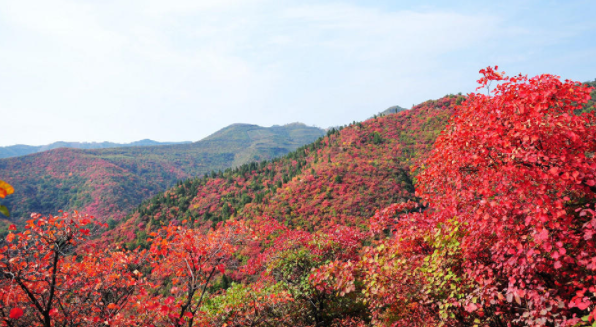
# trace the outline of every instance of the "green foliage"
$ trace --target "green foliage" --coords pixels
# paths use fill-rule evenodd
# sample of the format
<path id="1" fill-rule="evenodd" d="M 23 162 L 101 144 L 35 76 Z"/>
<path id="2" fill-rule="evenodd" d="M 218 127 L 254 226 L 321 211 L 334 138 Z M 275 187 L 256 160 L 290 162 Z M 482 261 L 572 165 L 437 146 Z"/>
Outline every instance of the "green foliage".
<path id="1" fill-rule="evenodd" d="M 419 268 L 425 279 L 423 291 L 427 296 L 440 304 L 439 316 L 443 319 L 451 318 L 449 309 L 454 305 L 447 300 L 449 299 L 462 299 L 469 293 L 469 289 L 462 282 L 461 275 L 462 259 L 460 242 L 463 237 L 465 230 L 460 222 L 454 218 L 439 226 L 435 234 L 427 236 L 425 240 L 434 250 L 424 258 L 423 265 Z"/>
<path id="2" fill-rule="evenodd" d="M 591 95 L 591 99 L 585 103 L 582 109 L 577 111 L 577 113 L 590 112 L 596 110 L 596 79 L 594 81 L 583 83 L 586 85 L 590 86 L 594 88 L 591 92 L 590 97 Z"/>
<path id="3" fill-rule="evenodd" d="M 205 316 L 205 319 L 215 326 L 268 326 L 283 325 L 282 322 L 289 323 L 288 316 L 288 307 L 285 305 L 292 299 L 285 291 L 280 283 L 263 287 L 238 283 L 234 283 L 222 293 L 212 297 L 205 302 L 201 309 Z"/>
<path id="4" fill-rule="evenodd" d="M 375 131 L 373 134 L 373 144 L 375 144 L 377 145 L 382 143 L 383 141 L 381 135 L 377 132 Z"/>
<path id="5" fill-rule="evenodd" d="M 1 213 L 7 217 L 10 217 L 10 213 L 7 207 L 3 205 L 0 205 L 0 213 Z"/>

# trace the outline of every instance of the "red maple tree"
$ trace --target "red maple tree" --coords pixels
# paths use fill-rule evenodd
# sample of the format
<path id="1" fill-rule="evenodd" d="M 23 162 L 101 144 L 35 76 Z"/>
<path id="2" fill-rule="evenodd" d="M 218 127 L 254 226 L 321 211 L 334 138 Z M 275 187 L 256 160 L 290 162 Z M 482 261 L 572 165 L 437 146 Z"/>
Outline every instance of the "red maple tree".
<path id="1" fill-rule="evenodd" d="M 428 207 L 425 211 L 401 216 L 392 227 L 393 237 L 365 250 L 360 261 L 341 265 L 331 265 L 317 273 L 315 280 L 323 286 L 329 284 L 350 292 L 360 283 L 375 319 L 400 325 L 458 325 L 480 323 L 493 326 L 520 325 L 571 325 L 594 322 L 596 293 L 595 217 L 596 119 L 592 113 L 574 114 L 590 97 L 590 87 L 547 74 L 530 78 L 523 76 L 508 77 L 490 67 L 481 71 L 480 89 L 497 82 L 497 86 L 486 94 L 470 94 L 436 142 L 430 158 L 417 169 L 417 194 Z M 370 221 L 376 231 L 380 231 L 396 210 L 388 210 Z"/>

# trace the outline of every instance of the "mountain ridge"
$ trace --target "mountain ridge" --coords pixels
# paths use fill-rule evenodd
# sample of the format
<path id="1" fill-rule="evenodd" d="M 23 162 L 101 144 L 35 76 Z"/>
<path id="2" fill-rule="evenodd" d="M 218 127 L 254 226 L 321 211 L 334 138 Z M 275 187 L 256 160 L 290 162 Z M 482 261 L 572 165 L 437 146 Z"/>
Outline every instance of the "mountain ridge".
<path id="1" fill-rule="evenodd" d="M 36 146 L 21 144 L 12 145 L 10 146 L 0 147 L 0 159 L 20 156 L 47 151 L 54 149 L 61 148 L 88 149 L 114 148 L 121 147 L 146 146 L 152 146 L 167 145 L 191 143 L 190 141 L 172 142 L 160 142 L 149 139 L 140 140 L 128 143 L 118 143 L 105 141 L 103 142 L 77 142 L 59 141 L 45 145 Z"/>
<path id="2" fill-rule="evenodd" d="M 15 187 L 15 194 L 3 201 L 13 214 L 13 221 L 22 219 L 32 212 L 52 214 L 60 210 L 76 210 L 96 216 L 102 219 L 120 219 L 131 209 L 137 206 L 142 200 L 168 188 L 180 180 L 202 175 L 208 172 L 237 166 L 250 161 L 268 159 L 283 155 L 323 135 L 324 131 L 315 127 L 262 127 L 255 125 L 237 125 L 224 128 L 225 133 L 217 132 L 198 142 L 156 146 L 142 146 L 96 149 L 80 149 L 60 148 L 19 157 L 0 159 L 0 177 Z"/>
<path id="3" fill-rule="evenodd" d="M 158 226 L 185 221 L 197 228 L 202 224 L 218 223 L 236 216 L 253 221 L 258 225 L 260 217 L 270 217 L 298 229 L 311 230 L 334 224 L 347 225 L 357 227 L 363 224 L 377 208 L 397 202 L 414 199 L 413 179 L 409 169 L 412 165 L 428 155 L 436 137 L 444 127 L 461 97 L 452 95 L 436 100 L 430 100 L 416 106 L 412 109 L 375 117 L 362 122 L 328 130 L 326 135 L 281 157 L 266 161 L 247 163 L 239 167 L 211 173 L 203 177 L 184 181 L 152 198 L 144 200 L 142 204 L 125 218 L 125 222 L 104 236 L 109 239 L 128 244 L 129 249 L 143 244 L 148 234 Z"/>

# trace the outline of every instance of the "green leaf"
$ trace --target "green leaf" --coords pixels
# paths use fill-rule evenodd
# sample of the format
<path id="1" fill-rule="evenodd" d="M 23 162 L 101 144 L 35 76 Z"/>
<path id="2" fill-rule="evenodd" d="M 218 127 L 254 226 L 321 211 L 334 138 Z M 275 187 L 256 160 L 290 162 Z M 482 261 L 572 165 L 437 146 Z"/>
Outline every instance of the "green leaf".
<path id="1" fill-rule="evenodd" d="M 0 206 L 0 213 L 4 214 L 6 217 L 10 217 L 10 214 L 8 210 L 5 206 L 1 205 Z"/>

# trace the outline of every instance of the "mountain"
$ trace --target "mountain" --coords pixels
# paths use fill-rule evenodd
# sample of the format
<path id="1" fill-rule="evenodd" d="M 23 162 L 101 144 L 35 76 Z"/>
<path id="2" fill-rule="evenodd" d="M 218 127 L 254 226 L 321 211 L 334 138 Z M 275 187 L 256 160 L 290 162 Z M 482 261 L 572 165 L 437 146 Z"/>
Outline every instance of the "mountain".
<path id="1" fill-rule="evenodd" d="M 388 108 L 383 115 L 344 127 L 329 129 L 325 136 L 282 157 L 267 161 L 248 163 L 235 168 L 184 181 L 160 195 L 147 199 L 136 209 L 128 214 L 121 225 L 106 233 L 106 239 L 128 244 L 129 249 L 144 244 L 147 236 L 154 228 L 172 223 L 178 224 L 186 220 L 193 227 L 221 222 L 233 217 L 264 224 L 271 218 L 293 229 L 312 231 L 324 229 L 335 224 L 360 227 L 379 209 L 394 203 L 415 200 L 414 191 L 415 176 L 411 170 L 415 165 L 424 161 L 429 155 L 435 140 L 465 97 L 451 94 L 436 100 L 429 100 L 408 110 L 396 106 Z M 592 91 L 592 99 L 584 106 L 584 110 L 593 110 L 596 93 L 596 89 Z M 596 81 L 585 84 L 596 86 Z"/>
<path id="2" fill-rule="evenodd" d="M 335 224 L 359 227 L 378 209 L 393 203 L 414 199 L 414 188 L 410 169 L 413 164 L 427 157 L 436 137 L 444 127 L 455 106 L 463 97 L 448 96 L 441 99 L 423 103 L 409 110 L 377 117 L 342 128 L 329 130 L 325 136 L 282 157 L 268 161 L 254 162 L 199 178 L 187 180 L 159 195 L 145 201 L 132 213 L 128 215 L 124 223 L 105 235 L 106 239 L 127 243 L 130 248 L 145 244 L 145 239 L 152 229 L 171 222 L 178 223 L 185 220 L 196 227 L 237 217 L 261 223 L 271 218 L 293 228 L 311 231 Z M 212 136 L 225 135 L 228 130 L 224 129 Z"/>
<path id="3" fill-rule="evenodd" d="M 456 123 L 466 108 L 456 109 L 465 97 L 449 96 L 435 101 L 428 101 L 409 110 L 377 117 L 336 130 L 329 130 L 327 135 L 278 159 L 247 164 L 183 182 L 142 204 L 103 236 L 106 244 L 125 244 L 128 249 L 151 248 L 151 253 L 167 253 L 171 234 L 193 240 L 191 230 L 202 236 L 201 242 L 183 243 L 176 237 L 171 246 L 178 248 L 184 243 L 184 261 L 179 259 L 180 271 L 192 271 L 187 262 L 210 260 L 202 243 L 214 242 L 212 272 L 219 278 L 204 283 L 211 300 L 201 307 L 201 317 L 214 326 L 272 325 L 315 326 L 438 325 L 446 319 L 436 302 L 456 312 L 447 325 L 454 326 L 484 322 L 492 326 L 500 326 L 520 317 L 518 304 L 529 299 L 513 299 L 509 275 L 530 271 L 547 281 L 572 279 L 580 282 L 548 286 L 549 292 L 557 292 L 568 285 L 572 292 L 561 292 L 572 305 L 577 292 L 582 292 L 591 277 L 581 265 L 581 273 L 561 277 L 560 254 L 572 249 L 582 252 L 589 245 L 587 257 L 594 257 L 594 242 L 578 243 L 595 235 L 592 227 L 578 210 L 563 211 L 526 209 L 523 192 L 518 206 L 512 213 L 508 203 L 483 199 L 483 193 L 467 192 L 466 185 L 485 187 L 498 197 L 507 198 L 517 193 L 517 186 L 487 187 L 485 179 L 499 185 L 501 176 L 474 176 L 476 154 L 463 164 L 450 155 L 455 151 L 434 144 L 451 116 Z M 462 197 L 443 200 L 451 209 L 439 212 L 439 220 L 414 193 L 414 183 L 443 165 L 460 165 L 458 179 L 438 175 L 426 190 L 430 195 L 438 189 L 461 189 Z M 497 161 L 488 155 L 482 165 L 507 170 L 494 164 L 504 157 L 519 166 L 530 166 L 543 178 L 568 180 L 579 185 L 574 179 L 552 170 L 547 174 L 542 162 L 534 165 L 531 156 L 524 161 L 497 153 Z M 223 231 L 242 233 L 237 224 L 248 226 L 248 236 L 239 243 L 226 244 L 235 252 L 226 258 L 220 253 L 227 247 L 216 238 Z M 451 139 L 456 150 L 484 133 L 475 119 L 450 129 L 449 133 L 473 126 L 479 131 Z M 546 214 L 572 216 L 539 231 L 526 220 L 533 212 L 547 225 Z M 520 243 L 547 250 L 531 258 L 548 258 L 554 269 L 536 268 Z M 494 228 L 478 228 L 482 220 L 493 220 L 495 227 L 507 231 L 508 238 L 497 244 L 508 247 L 506 252 L 489 246 L 496 243 Z M 577 235 L 566 248 L 560 241 L 555 249 L 549 242 L 537 242 L 540 232 L 545 239 Z M 505 145 L 517 150 L 523 133 L 500 134 L 491 130 L 491 137 L 498 141 L 503 136 L 518 139 Z M 179 303 L 189 303 L 193 299 L 177 287 L 168 293 L 169 284 L 161 289 L 168 296 L 178 296 Z M 486 282 L 494 286 L 486 301 L 475 302 L 471 296 L 483 296 Z M 528 128 L 521 124 L 502 124 L 495 116 L 496 132 L 502 128 Z M 494 306 L 508 310 L 503 318 L 487 315 Z M 457 221 L 476 214 L 479 220 L 461 225 Z M 460 202 L 474 201 L 467 211 L 458 211 Z M 426 161 L 437 151 L 444 151 L 440 161 Z M 409 199 L 420 204 L 420 212 L 412 213 Z M 593 178 L 593 160 L 586 168 L 586 178 Z M 589 265 L 590 261 L 569 260 L 565 264 Z M 573 232 L 556 234 L 549 229 L 567 228 Z M 465 245 L 471 258 L 472 262 L 461 259 Z M 473 243 L 469 231 L 485 238 Z M 585 317 L 592 308 L 585 304 L 580 309 Z M 506 272 L 494 279 L 493 272 L 499 269 Z M 542 294 L 544 284 L 538 284 L 536 294 Z M 429 319 L 429 324 L 407 323 Z M 534 236 L 518 238 L 522 231 Z M 477 287 L 478 291 L 468 293 L 468 287 Z M 532 313 L 535 318 L 545 314 L 540 311 Z M 491 217 L 482 207 L 495 211 Z M 491 251 L 502 255 L 488 258 Z M 539 195 L 541 184 L 533 184 Z M 517 266 L 532 267 L 520 272 Z M 574 205 L 583 206 L 584 197 Z M 575 226 L 566 224 L 575 217 Z M 469 146 L 471 153 L 480 147 Z M 567 132 L 569 140 L 577 135 Z M 485 110 L 492 115 L 494 106 Z M 516 219 L 517 228 L 509 228 Z M 558 192 L 547 195 L 556 199 Z M 186 280 L 197 280 L 194 274 Z M 575 232 L 584 227 L 588 232 Z M 517 252 L 518 260 L 510 260 Z M 459 242 L 466 236 L 468 243 Z M 537 97 L 537 103 L 547 97 Z M 575 317 L 575 310 L 567 315 Z M 532 287 L 519 283 L 522 288 Z"/>
<path id="4" fill-rule="evenodd" d="M 396 113 L 407 110 L 409 109 L 407 109 L 396 105 L 388 108 L 380 113 L 382 115 L 384 115 Z"/>
<path id="5" fill-rule="evenodd" d="M 61 141 L 46 145 L 39 146 L 21 145 L 22 144 L 12 146 L 0 147 L 0 158 L 7 158 L 27 155 L 29 154 L 46 151 L 58 148 L 92 149 L 113 148 L 121 147 L 144 146 L 148 146 L 167 145 L 191 143 L 189 142 L 159 142 L 148 139 L 128 143 L 122 143 L 103 142 L 99 143 L 95 142 L 65 142 Z"/>
<path id="6" fill-rule="evenodd" d="M 143 200 L 165 190 L 180 180 L 202 175 L 211 171 L 235 167 L 250 161 L 270 159 L 286 154 L 305 144 L 312 142 L 324 134 L 323 130 L 297 123 L 282 126 L 262 127 L 256 125 L 240 124 L 231 125 L 198 142 L 157 146 L 138 146 L 90 150 L 61 148 L 19 157 L 0 159 L 0 177 L 14 186 L 16 193 L 6 198 L 3 204 L 10 208 L 14 220 L 28 216 L 31 212 L 54 214 L 59 210 L 78 210 L 105 219 L 119 219 Z"/>
<path id="7" fill-rule="evenodd" d="M 586 89 L 571 81 L 562 82 L 550 74 L 527 80 L 524 76 L 505 81 L 496 95 L 471 94 L 467 97 L 451 95 L 396 113 L 390 113 L 329 131 L 312 142 L 271 160 L 261 153 L 275 154 L 279 145 L 304 137 L 304 125 L 294 124 L 266 129 L 253 125 L 235 124 L 201 141 L 205 160 L 250 161 L 188 179 L 144 201 L 120 220 L 108 219 L 108 231 L 74 212 L 52 220 L 35 214 L 26 226 L 11 226 L 0 255 L 0 263 L 9 274 L 2 289 L 11 296 L 1 310 L 7 322 L 18 319 L 20 325 L 34 325 L 42 313 L 47 321 L 101 325 L 108 321 L 115 326 L 427 326 L 584 325 L 592 323 L 596 242 L 594 151 L 596 130 L 593 110 L 593 101 L 582 108 L 575 105 L 588 97 Z M 118 174 L 118 167 L 133 172 L 172 156 L 167 170 L 151 169 L 151 179 L 165 178 L 167 171 L 190 166 L 197 151 L 192 144 L 172 151 L 119 152 L 99 150 L 77 152 L 97 156 L 112 166 L 89 166 L 89 174 L 113 174 L 97 180 L 92 189 L 135 181 L 135 175 Z M 70 152 L 53 150 L 56 165 L 46 168 L 49 173 L 76 171 L 77 161 L 68 166 Z M 55 289 L 55 315 L 37 305 L 47 297 L 29 289 Z M 488 66 L 480 85 L 506 78 Z M 235 154 L 218 152 L 220 148 L 239 149 Z"/>

